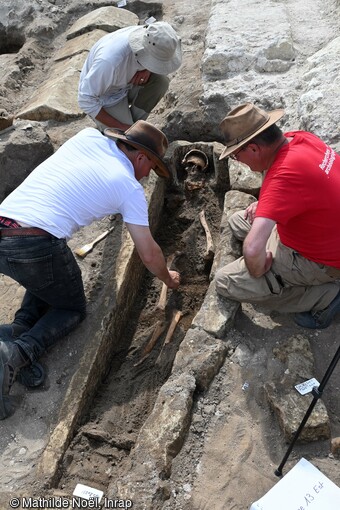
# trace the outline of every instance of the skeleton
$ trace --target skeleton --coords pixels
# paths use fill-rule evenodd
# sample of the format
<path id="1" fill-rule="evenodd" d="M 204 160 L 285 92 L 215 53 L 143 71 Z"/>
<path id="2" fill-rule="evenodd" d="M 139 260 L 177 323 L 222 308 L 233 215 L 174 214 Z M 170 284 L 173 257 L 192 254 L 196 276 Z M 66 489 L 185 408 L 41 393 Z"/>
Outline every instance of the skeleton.
<path id="1" fill-rule="evenodd" d="M 204 174 L 208 166 L 208 159 L 207 155 L 203 152 L 197 149 L 192 149 L 185 155 L 181 162 L 184 167 L 185 165 L 185 170 L 187 173 L 187 177 L 185 180 L 185 185 L 186 189 L 190 191 L 196 189 L 200 189 L 205 185 L 204 180 Z"/>

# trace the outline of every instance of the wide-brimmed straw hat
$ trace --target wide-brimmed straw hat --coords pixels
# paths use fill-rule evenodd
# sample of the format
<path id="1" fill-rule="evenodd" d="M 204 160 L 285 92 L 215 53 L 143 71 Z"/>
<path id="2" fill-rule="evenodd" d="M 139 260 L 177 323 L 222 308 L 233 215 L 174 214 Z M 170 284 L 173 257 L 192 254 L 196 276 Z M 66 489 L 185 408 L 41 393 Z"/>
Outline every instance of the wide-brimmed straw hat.
<path id="1" fill-rule="evenodd" d="M 104 131 L 104 135 L 115 140 L 121 140 L 125 143 L 133 147 L 142 151 L 154 164 L 153 170 L 160 176 L 165 177 L 169 177 L 170 174 L 166 164 L 162 159 L 164 156 L 168 147 L 168 141 L 164 133 L 151 124 L 143 120 L 138 120 L 124 132 L 124 131 L 112 128 L 106 128 Z"/>
<path id="2" fill-rule="evenodd" d="M 245 103 L 232 110 L 220 123 L 220 128 L 224 136 L 225 142 L 224 141 L 225 147 L 219 159 L 223 159 L 241 147 L 257 135 L 278 121 L 284 114 L 284 110 L 280 109 L 267 112 L 250 103 Z"/>
<path id="3" fill-rule="evenodd" d="M 155 22 L 151 24 L 138 27 L 129 34 L 129 44 L 134 54 L 136 59 L 144 68 L 153 73 L 163 75 L 169 74 L 177 70 L 180 66 L 182 61 L 181 42 L 174 29 L 167 22 Z"/>

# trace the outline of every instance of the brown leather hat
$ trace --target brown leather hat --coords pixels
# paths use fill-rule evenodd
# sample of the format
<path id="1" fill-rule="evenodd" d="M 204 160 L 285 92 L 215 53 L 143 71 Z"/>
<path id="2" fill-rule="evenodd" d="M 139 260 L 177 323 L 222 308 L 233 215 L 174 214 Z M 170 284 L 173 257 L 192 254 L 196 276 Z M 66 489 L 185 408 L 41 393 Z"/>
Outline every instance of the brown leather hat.
<path id="1" fill-rule="evenodd" d="M 245 103 L 232 110 L 220 123 L 220 128 L 224 136 L 226 146 L 219 159 L 223 159 L 245 144 L 257 135 L 279 120 L 285 113 L 282 109 L 267 112 L 250 103 Z"/>
<path id="2" fill-rule="evenodd" d="M 135 148 L 141 150 L 154 164 L 153 170 L 160 176 L 165 177 L 169 177 L 170 173 L 163 159 L 164 156 L 168 147 L 168 141 L 164 133 L 151 124 L 143 120 L 138 120 L 124 132 L 120 130 L 112 128 L 107 128 L 103 131 L 106 136 L 115 140 L 121 140 Z"/>

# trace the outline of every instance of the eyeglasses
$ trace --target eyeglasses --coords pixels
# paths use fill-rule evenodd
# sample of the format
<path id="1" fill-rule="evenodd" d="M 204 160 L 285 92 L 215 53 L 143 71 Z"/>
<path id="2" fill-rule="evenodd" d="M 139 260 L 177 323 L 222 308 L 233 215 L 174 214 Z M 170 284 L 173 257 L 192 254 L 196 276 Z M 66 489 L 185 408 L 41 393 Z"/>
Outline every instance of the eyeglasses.
<path id="1" fill-rule="evenodd" d="M 239 149 L 236 153 L 232 153 L 228 156 L 233 160 L 238 161 L 238 154 L 247 148 L 248 144 L 246 145 L 245 145 Z"/>

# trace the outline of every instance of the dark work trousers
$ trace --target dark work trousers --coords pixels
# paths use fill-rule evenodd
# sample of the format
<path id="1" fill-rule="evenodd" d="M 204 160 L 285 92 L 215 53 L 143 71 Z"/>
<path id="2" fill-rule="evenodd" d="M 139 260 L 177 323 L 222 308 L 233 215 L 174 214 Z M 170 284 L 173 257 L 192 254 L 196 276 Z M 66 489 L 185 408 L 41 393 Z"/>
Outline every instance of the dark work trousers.
<path id="1" fill-rule="evenodd" d="M 20 236 L 2 237 L 0 232 L 0 272 L 10 277 L 23 286 L 26 290 L 20 309 L 15 314 L 13 325 L 17 330 L 22 331 L 15 341 L 25 352 L 32 361 L 36 360 L 58 340 L 73 330 L 86 317 L 86 301 L 80 269 L 65 239 L 58 239 L 52 236 Z M 0 337 L 6 340 L 6 325 L 3 336 L 0 325 Z"/>

